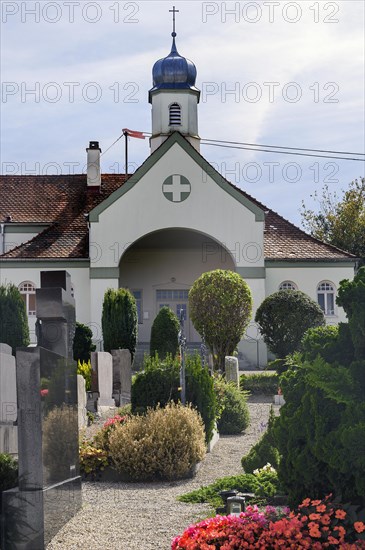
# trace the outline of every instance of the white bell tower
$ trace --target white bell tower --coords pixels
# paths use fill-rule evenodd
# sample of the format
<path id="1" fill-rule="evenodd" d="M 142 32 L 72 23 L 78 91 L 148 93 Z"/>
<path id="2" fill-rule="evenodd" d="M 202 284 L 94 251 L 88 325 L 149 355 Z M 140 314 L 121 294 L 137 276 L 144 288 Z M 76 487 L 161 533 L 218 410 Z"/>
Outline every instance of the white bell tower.
<path id="1" fill-rule="evenodd" d="M 173 17 L 172 48 L 168 56 L 159 60 L 154 64 L 152 72 L 153 78 L 153 86 L 149 93 L 149 101 L 152 105 L 152 135 L 150 139 L 151 153 L 159 147 L 173 132 L 178 131 L 199 151 L 200 147 L 200 138 L 198 134 L 198 120 L 197 107 L 200 97 L 200 92 L 195 86 L 197 72 L 194 63 L 180 55 L 177 50 L 175 40 L 176 36 L 175 27 L 175 15 L 179 10 L 172 8 Z"/>

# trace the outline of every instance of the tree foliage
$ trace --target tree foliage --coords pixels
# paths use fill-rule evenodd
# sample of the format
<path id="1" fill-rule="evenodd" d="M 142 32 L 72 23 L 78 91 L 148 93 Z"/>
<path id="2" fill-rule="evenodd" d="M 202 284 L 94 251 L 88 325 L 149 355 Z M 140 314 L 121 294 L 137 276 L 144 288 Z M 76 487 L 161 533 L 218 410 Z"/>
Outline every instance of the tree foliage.
<path id="1" fill-rule="evenodd" d="M 169 307 L 166 306 L 161 308 L 154 321 L 151 330 L 150 351 L 150 355 L 154 356 L 156 352 L 162 360 L 165 358 L 167 354 L 176 355 L 178 350 L 178 335 L 180 326 L 179 321 L 176 315 Z"/>
<path id="2" fill-rule="evenodd" d="M 92 342 L 92 338 L 93 334 L 91 329 L 88 326 L 78 322 L 76 322 L 76 326 L 74 339 L 73 344 L 73 357 L 75 361 L 88 362 L 90 359 L 91 352 L 95 351 L 96 347 Z"/>
<path id="3" fill-rule="evenodd" d="M 247 327 L 251 317 L 252 307 L 252 298 L 250 288 L 239 274 L 226 270 L 217 269 L 213 271 L 205 273 L 195 281 L 189 293 L 190 316 L 194 326 L 200 335 L 204 338 L 214 357 L 216 367 L 224 371 L 224 357 L 233 354 Z"/>
<path id="4" fill-rule="evenodd" d="M 340 282 L 340 286 L 336 303 L 343 307 L 349 320 L 349 327 L 351 334 L 355 352 L 355 358 L 360 359 L 365 357 L 365 267 L 362 267 L 355 276 L 353 281 L 344 280 Z"/>
<path id="5" fill-rule="evenodd" d="M 134 296 L 126 289 L 121 288 L 116 290 L 112 289 L 108 289 L 104 296 L 102 315 L 102 328 L 104 343 L 104 350 L 109 352 L 113 349 L 129 349 L 133 361 L 137 342 L 138 326 L 138 322 L 136 302 Z"/>
<path id="6" fill-rule="evenodd" d="M 345 308 L 350 324 L 341 324 L 337 330 L 325 331 L 311 331 L 305 335 L 302 357 L 297 353 L 297 362 L 279 379 L 286 403 L 281 409 L 279 418 L 275 420 L 274 434 L 279 451 L 282 457 L 278 471 L 280 479 L 288 492 L 291 504 L 296 505 L 305 497 L 321 498 L 330 493 L 354 504 L 365 507 L 365 350 L 364 346 L 365 292 L 364 278 L 365 268 L 362 268 L 352 281 L 341 281 L 338 302 Z"/>
<path id="7" fill-rule="evenodd" d="M 303 292 L 295 290 L 281 290 L 267 297 L 262 303 L 256 312 L 255 321 L 258 323 L 265 342 L 271 352 L 275 354 L 278 358 L 284 358 L 289 354 L 299 349 L 302 338 L 304 334 L 309 328 L 317 326 L 324 325 L 325 321 L 323 312 L 318 304 Z"/>
<path id="8" fill-rule="evenodd" d="M 323 189 L 320 198 L 316 192 L 313 198 L 319 205 L 319 210 L 315 211 L 307 208 L 303 202 L 302 207 L 302 223 L 304 228 L 313 236 L 325 242 L 333 245 L 339 248 L 350 252 L 365 261 L 365 177 L 350 183 L 349 188 L 343 192 L 342 198 L 339 198 L 336 193 L 332 193 L 326 184 Z"/>
<path id="9" fill-rule="evenodd" d="M 28 346 L 29 344 L 29 329 L 25 303 L 17 287 L 14 284 L 0 285 L 0 342 L 8 344 L 15 351 L 15 347 Z"/>

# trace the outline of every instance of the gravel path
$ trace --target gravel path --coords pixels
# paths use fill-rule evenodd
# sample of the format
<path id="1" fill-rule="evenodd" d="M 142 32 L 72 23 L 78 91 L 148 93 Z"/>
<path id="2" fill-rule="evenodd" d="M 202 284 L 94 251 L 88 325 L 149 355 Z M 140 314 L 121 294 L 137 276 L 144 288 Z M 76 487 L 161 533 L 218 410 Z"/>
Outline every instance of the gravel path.
<path id="1" fill-rule="evenodd" d="M 172 538 L 183 531 L 187 526 L 208 516 L 211 510 L 207 504 L 188 504 L 175 501 L 177 496 L 208 484 L 223 476 L 242 473 L 240 461 L 242 456 L 247 453 L 260 436 L 265 428 L 272 400 L 264 397 L 251 397 L 249 401 L 251 420 L 249 428 L 241 436 L 222 436 L 211 453 L 207 454 L 195 478 L 177 482 L 129 483 L 84 482 L 82 487 L 83 499 L 83 507 L 75 517 L 62 528 L 47 547 L 48 550 L 170 550 Z M 276 411 L 280 408 L 274 405 Z"/>

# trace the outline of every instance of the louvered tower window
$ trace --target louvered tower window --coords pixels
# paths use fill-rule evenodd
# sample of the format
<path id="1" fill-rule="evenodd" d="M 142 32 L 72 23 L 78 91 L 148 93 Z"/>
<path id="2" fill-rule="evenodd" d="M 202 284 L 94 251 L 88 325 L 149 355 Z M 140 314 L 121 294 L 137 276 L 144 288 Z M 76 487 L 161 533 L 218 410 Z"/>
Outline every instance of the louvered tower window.
<path id="1" fill-rule="evenodd" d="M 169 125 L 172 126 L 181 125 L 181 108 L 179 104 L 178 103 L 174 103 L 169 106 Z"/>

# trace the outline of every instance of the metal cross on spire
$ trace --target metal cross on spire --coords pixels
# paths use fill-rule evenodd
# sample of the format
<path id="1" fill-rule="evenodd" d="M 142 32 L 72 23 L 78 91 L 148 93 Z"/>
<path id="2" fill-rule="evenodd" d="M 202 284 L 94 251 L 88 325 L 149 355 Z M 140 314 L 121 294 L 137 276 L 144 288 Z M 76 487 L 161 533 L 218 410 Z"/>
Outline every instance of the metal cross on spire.
<path id="1" fill-rule="evenodd" d="M 172 36 L 174 37 L 176 36 L 176 32 L 175 23 L 176 23 L 175 18 L 175 14 L 180 12 L 178 11 L 180 10 L 175 9 L 175 6 L 173 6 L 173 9 L 168 11 L 171 13 L 173 13 L 173 31 Z"/>

